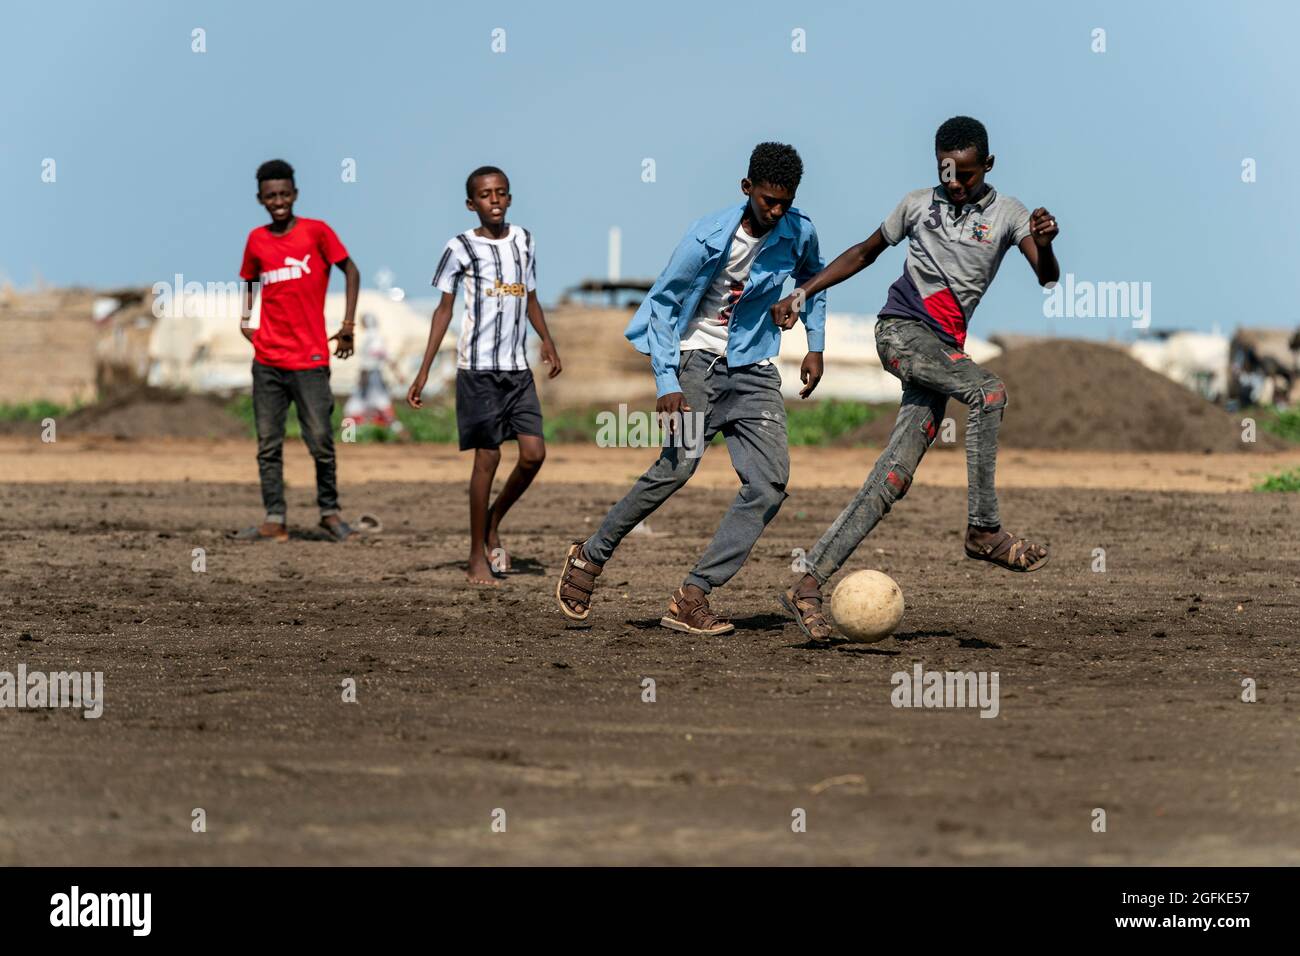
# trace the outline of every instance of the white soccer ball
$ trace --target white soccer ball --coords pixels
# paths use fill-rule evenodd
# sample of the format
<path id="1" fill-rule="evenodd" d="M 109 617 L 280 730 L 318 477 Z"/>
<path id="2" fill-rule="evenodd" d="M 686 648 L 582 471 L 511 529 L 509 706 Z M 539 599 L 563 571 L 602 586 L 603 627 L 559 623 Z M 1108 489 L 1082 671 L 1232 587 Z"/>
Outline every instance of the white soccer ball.
<path id="1" fill-rule="evenodd" d="M 850 641 L 864 643 L 878 642 L 893 633 L 904 615 L 904 598 L 901 590 L 895 581 L 884 573 L 873 570 L 859 570 L 849 574 L 840 581 L 831 595 L 830 610 L 835 623 L 843 635 Z"/>

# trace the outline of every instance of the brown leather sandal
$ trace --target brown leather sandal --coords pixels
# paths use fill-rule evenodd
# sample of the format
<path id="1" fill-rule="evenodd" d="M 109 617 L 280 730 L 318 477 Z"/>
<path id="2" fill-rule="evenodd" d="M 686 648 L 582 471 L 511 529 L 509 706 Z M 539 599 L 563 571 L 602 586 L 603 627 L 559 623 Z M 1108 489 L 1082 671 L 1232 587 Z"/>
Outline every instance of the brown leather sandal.
<path id="1" fill-rule="evenodd" d="M 230 532 L 226 535 L 231 539 L 240 541 L 284 543 L 289 541 L 289 535 L 285 523 L 265 522 L 262 524 Z"/>
<path id="2" fill-rule="evenodd" d="M 1049 553 L 1045 547 L 1035 544 L 1004 530 L 997 532 L 984 543 L 972 548 L 969 528 L 965 545 L 965 553 L 968 558 L 987 561 L 1005 569 L 1016 572 L 1033 572 L 1044 566 L 1049 561 Z"/>
<path id="3" fill-rule="evenodd" d="M 569 547 L 562 572 L 556 587 L 556 599 L 562 611 L 568 619 L 581 621 L 587 619 L 590 613 L 591 599 L 597 579 L 604 567 L 584 558 L 582 550 L 583 542 L 575 542 Z"/>
<path id="4" fill-rule="evenodd" d="M 823 605 L 823 597 L 820 590 L 799 590 L 797 586 L 788 589 L 782 594 L 778 594 L 778 601 L 793 618 L 795 622 L 806 637 L 815 642 L 827 642 L 835 635 L 833 629 L 824 616 Z"/>
<path id="5" fill-rule="evenodd" d="M 669 613 L 661 618 L 660 624 L 667 628 L 688 633 L 714 636 L 732 632 L 735 628 L 733 624 L 714 612 L 709 607 L 707 598 L 689 599 L 684 596 L 683 590 L 679 588 L 674 593 L 669 606 Z"/>

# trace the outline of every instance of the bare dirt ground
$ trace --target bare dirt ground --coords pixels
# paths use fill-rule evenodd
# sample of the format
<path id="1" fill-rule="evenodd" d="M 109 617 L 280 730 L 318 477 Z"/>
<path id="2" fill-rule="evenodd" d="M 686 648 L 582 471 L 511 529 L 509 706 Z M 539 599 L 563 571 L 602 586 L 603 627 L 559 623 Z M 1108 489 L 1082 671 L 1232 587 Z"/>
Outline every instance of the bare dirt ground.
<path id="1" fill-rule="evenodd" d="M 931 454 L 908 496 L 855 557 L 851 567 L 878 567 L 901 583 L 909 608 L 897 635 L 877 645 L 808 646 L 778 612 L 771 595 L 789 578 L 792 548 L 809 547 L 847 499 L 873 454 L 862 450 L 797 451 L 791 497 L 740 575 L 715 600 L 739 625 L 735 636 L 701 641 L 656 627 L 667 596 L 704 546 L 733 492 L 724 452 L 712 449 L 700 478 L 651 519 L 655 535 L 630 537 L 605 574 L 591 625 L 567 627 L 553 602 L 554 577 L 565 542 L 589 532 L 646 459 L 644 451 L 593 465 L 590 452 L 559 447 L 505 529 L 519 568 L 498 594 L 464 587 L 465 461 L 451 452 L 421 448 L 342 448 L 344 507 L 381 513 L 386 533 L 357 545 L 335 546 L 312 535 L 313 494 L 303 452 L 290 452 L 292 543 L 239 547 L 221 535 L 259 515 L 251 443 L 66 443 L 9 442 L 0 445 L 0 670 L 103 670 L 106 704 L 98 721 L 67 710 L 0 710 L 0 864 L 718 863 L 1300 864 L 1300 597 L 1300 523 L 1292 497 L 1228 492 L 1216 456 L 1004 454 L 999 476 L 1007 525 L 1044 539 L 1055 555 L 1042 573 L 1015 576 L 961 557 L 962 456 Z M 891 707 L 891 674 L 923 668 L 999 672 L 1000 714 Z M 1226 456 L 1223 468 L 1272 470 L 1281 458 Z M 1258 681 L 1258 702 L 1240 700 L 1245 677 Z M 357 704 L 343 703 L 340 684 L 356 679 Z M 1092 832 L 1093 809 L 1106 809 L 1107 832 Z M 207 832 L 191 832 L 193 809 L 206 811 Z M 807 832 L 791 832 L 794 809 L 806 810 Z M 205 549 L 206 572 L 192 571 L 193 548 Z M 656 702 L 642 702 L 644 678 L 655 680 Z M 1094 572 L 1094 548 L 1105 548 L 1106 571 Z M 491 830 L 496 809 L 505 810 L 506 833 Z"/>
<path id="2" fill-rule="evenodd" d="M 60 432 L 57 442 L 46 444 L 34 439 L 0 436 L 0 482 L 129 481 L 248 483 L 257 481 L 251 441 L 186 439 L 119 440 L 107 437 L 64 437 Z M 1249 491 L 1267 475 L 1300 466 L 1300 448 L 1280 452 L 1230 453 L 1000 450 L 998 488 L 1072 488 L 1168 491 Z M 473 455 L 445 445 L 371 444 L 340 446 L 339 477 L 344 486 L 390 481 L 466 483 Z M 617 485 L 629 485 L 649 465 L 645 450 L 584 445 L 550 445 L 544 474 L 546 482 L 588 482 L 596 478 Z M 793 447 L 790 488 L 856 488 L 868 472 L 880 449 L 868 447 Z M 916 484 L 965 489 L 966 467 L 962 449 L 936 442 L 916 476 Z M 734 488 L 736 480 L 724 447 L 717 446 L 704 456 L 692 487 Z M 288 481 L 306 486 L 313 482 L 313 465 L 300 442 L 286 442 L 286 474 Z M 502 469 L 508 468 L 514 451 L 504 449 Z M 37 436 L 40 426 L 32 424 L 28 431 Z"/>

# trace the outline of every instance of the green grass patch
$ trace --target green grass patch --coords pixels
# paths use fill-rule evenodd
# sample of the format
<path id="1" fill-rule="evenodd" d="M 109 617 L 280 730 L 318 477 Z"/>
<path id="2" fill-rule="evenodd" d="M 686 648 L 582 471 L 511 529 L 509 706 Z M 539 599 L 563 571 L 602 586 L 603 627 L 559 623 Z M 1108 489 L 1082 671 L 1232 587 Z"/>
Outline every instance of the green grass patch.
<path id="1" fill-rule="evenodd" d="M 412 409 L 404 404 L 394 406 L 397 417 L 413 441 L 434 443 L 450 443 L 458 440 L 454 405 L 449 403 L 431 403 L 421 410 Z M 251 437 L 256 437 L 256 426 L 252 395 L 247 394 L 234 397 L 228 405 L 228 410 L 245 424 Z M 356 428 L 356 443 L 386 442 L 398 440 L 387 428 L 375 425 L 363 425 Z M 286 439 L 301 439 L 301 427 L 295 406 L 291 406 L 286 421 Z M 332 427 L 336 438 L 341 434 L 343 401 L 336 398 L 332 419 Z"/>
<path id="2" fill-rule="evenodd" d="M 599 429 L 598 416 L 601 410 L 593 408 L 575 409 L 570 408 L 543 414 L 543 436 L 547 442 L 560 443 L 594 443 Z"/>
<path id="3" fill-rule="evenodd" d="M 874 419 L 880 413 L 874 407 L 862 402 L 830 400 L 809 404 L 790 405 L 787 410 L 790 445 L 828 445 Z M 421 410 L 410 409 L 403 403 L 395 406 L 397 414 L 411 440 L 428 443 L 456 443 L 458 439 L 454 401 L 448 397 L 431 401 Z M 550 443 L 594 443 L 601 428 L 598 417 L 603 413 L 617 414 L 617 410 L 600 407 L 561 409 L 544 414 L 543 436 Z M 244 422 L 251 437 L 257 435 L 251 395 L 241 395 L 232 399 L 228 406 L 231 413 Z M 394 436 L 386 429 L 368 424 L 357 429 L 355 440 L 359 443 L 395 441 Z M 286 421 L 286 438 L 299 439 L 302 432 L 295 408 L 291 408 Z M 342 401 L 336 401 L 332 421 L 336 437 L 340 432 L 342 416 Z M 629 413 L 637 411 L 653 412 L 652 405 L 642 409 L 629 409 Z M 720 434 L 714 441 L 724 440 Z"/>
<path id="4" fill-rule="evenodd" d="M 1255 491 L 1266 492 L 1296 493 L 1300 491 L 1300 467 L 1272 475 L 1256 486 Z"/>
<path id="5" fill-rule="evenodd" d="M 413 409 L 406 405 L 403 397 L 401 404 L 394 405 L 397 417 L 412 440 L 429 443 L 458 443 L 458 433 L 454 403 L 440 403 L 430 404 L 420 410 Z M 358 441 L 390 441 L 395 440 L 391 432 L 379 426 L 367 425 L 358 429 L 357 436 Z"/>
<path id="6" fill-rule="evenodd" d="M 851 433 L 875 419 L 879 413 L 876 408 L 862 402 L 832 399 L 808 405 L 803 404 L 787 407 L 787 418 L 790 446 L 823 446 Z"/>
<path id="7" fill-rule="evenodd" d="M 830 400 L 787 406 L 787 419 L 790 445 L 828 445 L 876 418 L 879 413 L 877 409 L 865 403 L 851 401 Z M 566 409 L 546 414 L 544 418 L 544 437 L 551 442 L 592 443 L 601 429 L 598 417 L 603 413 L 617 415 L 616 409 L 593 408 Z M 629 409 L 629 415 L 636 412 L 653 412 L 652 406 L 643 408 Z M 715 444 L 726 440 L 720 433 L 714 440 Z"/>
<path id="8" fill-rule="evenodd" d="M 76 409 L 71 406 L 64 406 L 53 402 L 41 400 L 31 402 L 12 404 L 0 404 L 0 421 L 19 422 L 39 422 L 47 418 L 58 418 Z"/>
<path id="9" fill-rule="evenodd" d="M 1300 443 L 1300 407 L 1290 408 L 1282 412 L 1272 407 L 1255 407 L 1242 412 L 1243 417 L 1253 417 L 1261 429 L 1278 436 L 1289 442 Z"/>

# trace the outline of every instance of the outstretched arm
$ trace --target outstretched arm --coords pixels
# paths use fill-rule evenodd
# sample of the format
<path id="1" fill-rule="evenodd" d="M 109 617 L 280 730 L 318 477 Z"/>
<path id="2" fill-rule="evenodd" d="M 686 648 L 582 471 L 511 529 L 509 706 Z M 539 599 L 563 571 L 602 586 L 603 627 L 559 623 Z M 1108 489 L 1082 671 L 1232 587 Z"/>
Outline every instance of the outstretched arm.
<path id="1" fill-rule="evenodd" d="M 1040 285 L 1045 286 L 1060 280 L 1060 268 L 1052 247 L 1053 240 L 1060 233 L 1055 217 L 1043 207 L 1039 207 L 1031 213 L 1030 235 L 1023 238 L 1018 247 L 1031 266 Z"/>
<path id="2" fill-rule="evenodd" d="M 824 269 L 800 284 L 791 295 L 781 300 L 772 307 L 773 321 L 783 330 L 791 330 L 798 319 L 803 303 L 809 298 L 855 275 L 873 263 L 888 246 L 879 228 L 870 237 L 844 251 Z"/>

